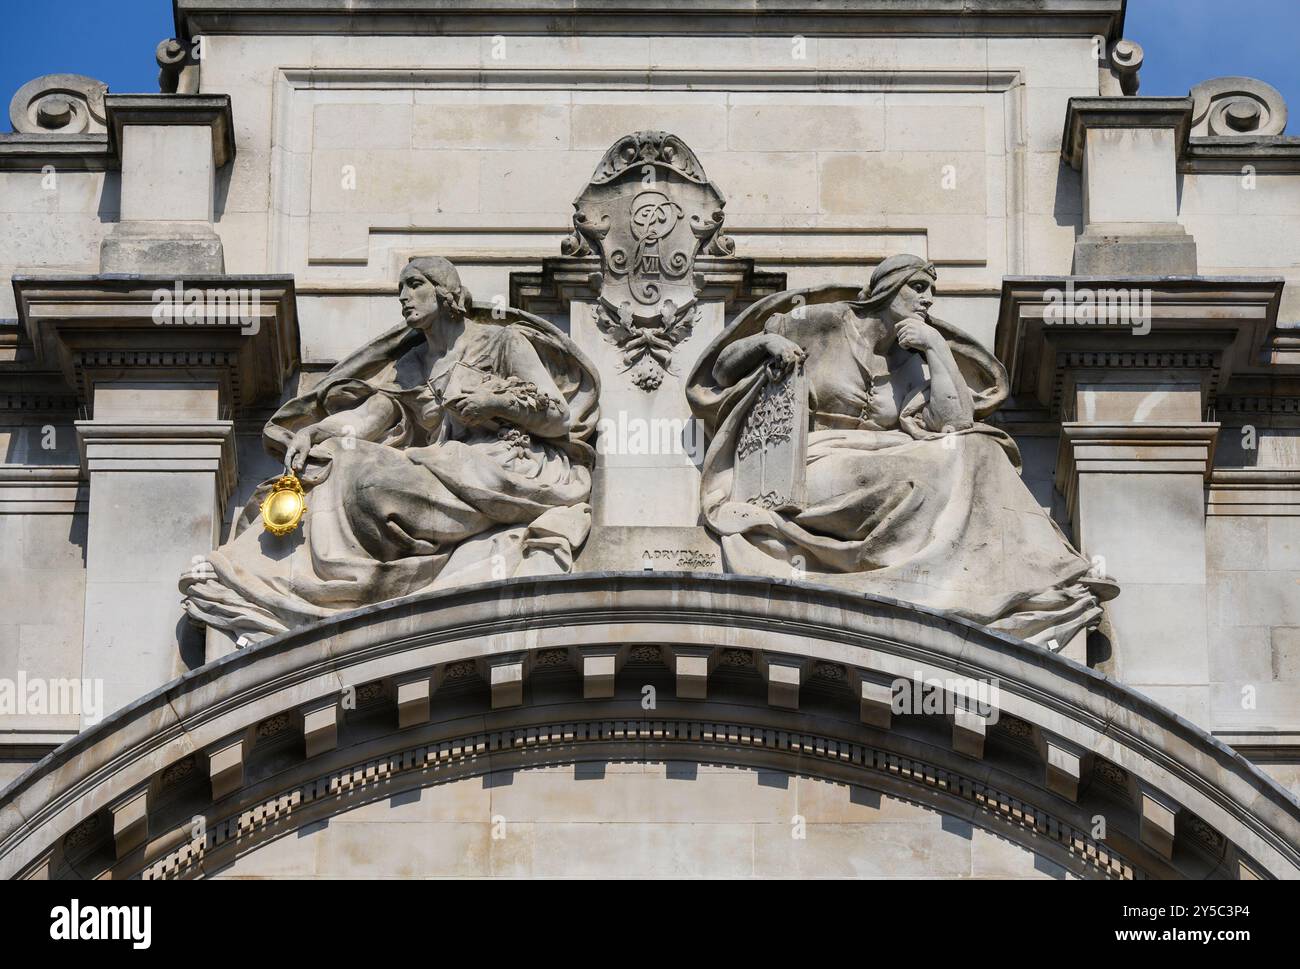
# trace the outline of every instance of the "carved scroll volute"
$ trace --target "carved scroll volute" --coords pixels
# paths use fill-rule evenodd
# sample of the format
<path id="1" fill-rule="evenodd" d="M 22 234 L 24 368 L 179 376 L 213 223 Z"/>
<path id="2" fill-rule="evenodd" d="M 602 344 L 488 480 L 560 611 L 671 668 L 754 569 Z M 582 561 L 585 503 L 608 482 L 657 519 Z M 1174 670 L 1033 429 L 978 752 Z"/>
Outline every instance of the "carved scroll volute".
<path id="1" fill-rule="evenodd" d="M 52 74 L 39 77 L 22 86 L 10 102 L 10 120 L 14 131 L 19 133 L 72 134 L 104 132 L 106 128 L 104 100 L 108 85 L 89 77 L 73 74 Z"/>
<path id="2" fill-rule="evenodd" d="M 1258 137 L 1280 135 L 1286 128 L 1287 109 L 1282 95 L 1273 87 L 1257 79 L 1233 76 L 1209 80 L 1195 86 L 1189 93 L 1193 100 L 1192 136 Z"/>
<path id="3" fill-rule="evenodd" d="M 170 37 L 160 42 L 156 49 L 156 60 L 160 69 L 158 82 L 161 93 L 196 94 L 199 90 L 199 61 L 195 54 L 193 43 L 189 43 Z"/>
<path id="4" fill-rule="evenodd" d="M 1136 96 L 1140 86 L 1139 72 L 1144 60 L 1144 49 L 1132 40 L 1122 39 L 1113 44 L 1110 50 L 1110 61 L 1112 70 L 1118 78 L 1122 93 L 1126 96 Z"/>
<path id="5" fill-rule="evenodd" d="M 676 136 L 662 131 L 641 131 L 621 137 L 604 155 L 589 183 L 574 203 L 573 232 L 561 245 L 565 256 L 599 256 L 602 271 L 592 279 L 600 288 L 595 320 L 609 340 L 624 350 L 624 362 L 635 384 L 648 392 L 657 388 L 671 367 L 672 349 L 690 335 L 698 312 L 697 298 L 703 283 L 694 266 L 698 255 L 731 255 L 735 247 L 722 231 L 724 199 L 690 148 Z"/>

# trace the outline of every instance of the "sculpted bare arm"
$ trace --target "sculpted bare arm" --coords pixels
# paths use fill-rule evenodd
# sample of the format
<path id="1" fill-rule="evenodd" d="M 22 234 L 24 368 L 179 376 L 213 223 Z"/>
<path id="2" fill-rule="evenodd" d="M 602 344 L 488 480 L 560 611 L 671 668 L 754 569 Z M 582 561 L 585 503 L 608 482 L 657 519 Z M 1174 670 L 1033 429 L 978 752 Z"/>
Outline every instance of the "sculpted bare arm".
<path id="1" fill-rule="evenodd" d="M 348 436 L 363 440 L 377 441 L 397 418 L 397 406 L 387 395 L 377 393 L 369 397 L 356 407 L 336 412 L 316 423 L 297 432 L 286 449 L 285 464 L 297 472 L 303 470 L 310 447 L 332 438 Z"/>

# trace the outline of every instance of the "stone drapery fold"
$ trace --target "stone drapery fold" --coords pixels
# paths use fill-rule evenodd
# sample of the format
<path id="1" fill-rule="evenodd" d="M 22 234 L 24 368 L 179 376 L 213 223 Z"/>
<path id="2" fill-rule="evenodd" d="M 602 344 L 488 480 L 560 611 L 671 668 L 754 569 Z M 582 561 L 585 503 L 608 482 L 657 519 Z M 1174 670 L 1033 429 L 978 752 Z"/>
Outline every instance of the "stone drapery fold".
<path id="1" fill-rule="evenodd" d="M 381 394 L 391 402 L 392 419 L 372 440 L 333 437 L 311 448 L 301 479 L 307 490 L 308 513 L 301 530 L 280 539 L 260 529 L 260 506 L 275 479 L 260 484 L 236 521 L 232 539 L 180 578 L 188 616 L 253 642 L 352 608 L 429 590 L 507 577 L 567 573 L 590 528 L 591 442 L 598 416 L 599 377 L 576 345 L 545 320 L 512 309 L 507 322 L 480 315 L 467 322 L 465 333 L 441 360 L 430 359 L 424 335 L 403 325 L 388 331 L 335 366 L 315 388 L 282 405 L 263 430 L 266 450 L 282 459 L 295 433 Z M 441 403 L 451 371 L 458 366 L 519 385 L 567 415 L 564 433 L 554 436 L 464 425 Z"/>
<path id="2" fill-rule="evenodd" d="M 944 430 L 927 424 L 928 382 L 916 353 L 907 355 L 908 378 L 887 371 L 884 357 L 873 351 L 885 342 L 884 323 L 856 288 L 823 286 L 774 294 L 746 310 L 703 353 L 687 384 L 691 406 L 712 437 L 702 468 L 702 507 L 707 526 L 720 536 L 727 571 L 784 578 L 796 577 L 935 607 L 1045 646 L 1064 647 L 1077 632 L 1100 622 L 1097 589 L 1114 590 L 1092 574 L 1092 564 L 1075 550 L 1019 479 L 1019 449 L 1004 432 L 981 421 L 1007 397 L 1008 381 L 1000 362 L 959 329 L 932 316 L 928 322 L 944 337 L 971 392 L 976 420 L 969 428 Z M 725 387 L 713 373 L 720 353 L 734 341 L 765 332 L 783 335 L 806 349 L 810 420 L 806 459 L 806 500 L 799 510 L 766 509 L 732 494 L 736 448 L 750 409 L 772 376 L 764 365 Z"/>

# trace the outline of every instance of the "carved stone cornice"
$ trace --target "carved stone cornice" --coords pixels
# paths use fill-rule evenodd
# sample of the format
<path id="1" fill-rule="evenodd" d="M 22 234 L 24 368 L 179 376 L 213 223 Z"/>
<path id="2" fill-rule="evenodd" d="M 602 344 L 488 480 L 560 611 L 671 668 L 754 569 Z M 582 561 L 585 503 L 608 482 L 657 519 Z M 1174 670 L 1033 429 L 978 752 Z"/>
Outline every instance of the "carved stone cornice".
<path id="1" fill-rule="evenodd" d="M 1012 393 L 1034 400 L 1061 417 L 1068 375 L 1079 371 L 1142 370 L 1152 373 L 1179 371 L 1195 375 L 1202 385 L 1203 409 L 1212 407 L 1220 388 L 1241 376 L 1283 376 L 1300 373 L 1300 360 L 1292 362 L 1291 331 L 1277 328 L 1277 320 L 1284 280 L 1279 277 L 1073 277 L 1004 277 L 994 350 L 1009 372 Z M 1103 313 L 1079 320 L 1052 314 L 1063 305 L 1063 294 L 1086 292 L 1099 296 L 1123 294 L 1150 319 L 1138 324 L 1107 322 Z"/>
<path id="2" fill-rule="evenodd" d="M 747 763 L 781 764 L 806 776 L 852 777 L 854 784 L 874 787 L 942 809 L 962 811 L 976 826 L 986 826 L 1014 843 L 1044 842 L 1076 873 L 1085 877 L 1127 881 L 1150 877 L 1134 860 L 1045 808 L 1032 806 L 985 780 L 876 747 L 822 734 L 770 730 L 748 723 L 673 717 L 611 721 L 569 720 L 449 736 L 435 743 L 409 742 L 403 749 L 336 768 L 266 796 L 256 805 L 239 804 L 210 826 L 204 839 L 193 838 L 154 854 L 139 876 L 144 880 L 186 879 L 213 872 L 286 831 L 364 803 L 421 788 L 432 775 L 438 784 L 481 775 L 488 754 L 497 763 L 561 764 L 572 755 L 626 757 L 628 747 L 649 743 L 657 755 L 674 759 L 705 758 L 718 763 L 732 763 L 737 748 L 748 748 Z"/>
<path id="3" fill-rule="evenodd" d="M 214 165 L 219 168 L 232 159 L 235 153 L 231 100 L 229 94 L 109 94 L 104 98 L 111 144 L 118 153 L 122 144 L 122 130 L 125 125 L 183 125 L 206 126 L 211 129 Z"/>
<path id="4" fill-rule="evenodd" d="M 109 136 L 106 132 L 69 134 L 36 134 L 14 133 L 0 134 L 0 171 L 41 171 L 47 164 L 59 171 L 111 171 L 119 167 L 120 159 L 114 147 L 109 144 Z"/>
<path id="5" fill-rule="evenodd" d="M 31 362 L 0 363 L 0 413 L 4 413 L 6 421 L 16 418 L 75 414 L 78 408 L 77 394 L 69 388 L 61 372 L 31 369 Z"/>
<path id="6" fill-rule="evenodd" d="M 1216 412 L 1222 415 L 1234 414 L 1245 415 L 1274 415 L 1292 417 L 1300 417 L 1300 396 L 1271 396 L 1245 395 L 1228 391 L 1220 392 L 1216 401 Z"/>
<path id="7" fill-rule="evenodd" d="M 1300 138 L 1292 136 L 1266 136 L 1224 137 L 1191 137 L 1186 149 L 1179 160 L 1179 172 L 1231 174 L 1240 177 L 1248 165 L 1260 174 L 1300 174 Z"/>
<path id="8" fill-rule="evenodd" d="M 417 596 L 353 611 L 231 655 L 144 697 L 78 736 L 0 793 L 0 877 L 101 873 L 116 876 L 184 874 L 194 860 L 213 872 L 261 843 L 393 791 L 520 765 L 573 762 L 576 748 L 592 758 L 678 759 L 797 771 L 900 794 L 1017 839 L 1039 839 L 1041 851 L 1083 875 L 1113 872 L 1101 851 L 1149 877 L 1238 877 L 1242 867 L 1266 878 L 1300 875 L 1300 805 L 1240 755 L 1137 692 L 1080 665 L 1005 635 L 919 607 L 805 584 L 729 576 L 605 573 L 511 580 Z M 1005 751 L 995 730 L 978 751 L 925 718 L 880 716 L 878 686 L 900 678 L 993 679 L 999 686 L 990 708 L 1016 721 L 1024 740 Z M 166 812 L 154 807 L 171 769 L 183 760 L 228 754 L 238 737 L 254 738 L 272 720 L 290 737 L 275 773 L 193 787 L 187 803 Z M 150 841 L 115 858 L 104 818 L 143 791 Z M 1097 809 L 1088 778 L 1105 768 L 1120 780 L 1105 791 L 1108 836 L 1076 854 L 1059 831 L 1086 832 Z M 679 695 L 666 682 L 653 715 L 642 709 L 641 677 L 619 675 L 619 656 L 631 667 L 658 664 Z M 1194 821 L 1215 833 L 1220 852 L 1192 857 L 1185 825 Z M 378 699 L 362 713 L 339 710 L 339 696 L 349 687 Z M 190 819 L 203 815 L 212 840 L 193 840 Z M 91 816 L 102 819 L 96 831 L 78 835 Z"/>
<path id="9" fill-rule="evenodd" d="M 830 5 L 822 0 L 715 0 L 703 5 L 683 4 L 678 0 L 642 0 L 636 3 L 612 3 L 608 0 L 536 0 L 530 3 L 504 4 L 496 0 L 321 0 L 287 9 L 284 0 L 174 0 L 175 36 L 250 34 L 428 34 L 433 28 L 442 35 L 580 34 L 733 35 L 788 36 L 800 33 L 835 36 L 950 35 L 1103 37 L 1119 41 L 1122 31 L 1125 0 L 983 0 L 976 6 L 968 0 L 916 0 L 902 5 L 895 0 L 858 0 Z"/>
<path id="10" fill-rule="evenodd" d="M 95 381 L 129 376 L 215 381 L 223 414 L 239 414 L 261 402 L 278 399 L 288 378 L 299 365 L 299 342 L 293 277 L 268 275 L 155 277 L 128 275 L 37 277 L 19 275 L 13 281 L 20 323 L 33 348 L 37 367 L 57 367 L 84 406 L 92 405 Z M 189 319 L 156 314 L 162 304 L 181 306 L 174 298 L 178 286 L 183 296 L 196 293 L 203 297 L 200 304 L 187 304 L 193 311 Z M 230 294 L 246 297 L 231 312 Z M 242 322 L 238 311 L 244 311 L 249 322 Z"/>
<path id="11" fill-rule="evenodd" d="M 1300 138 L 1283 135 L 1288 111 L 1279 91 L 1254 78 L 1226 77 L 1209 80 L 1195 86 L 1186 98 L 1111 97 L 1070 98 L 1062 141 L 1062 158 L 1076 170 L 1081 167 L 1086 130 L 1091 127 L 1114 128 L 1174 128 L 1178 171 L 1201 172 L 1240 175 L 1244 166 L 1251 166 L 1257 173 L 1290 174 L 1300 172 Z"/>
<path id="12" fill-rule="evenodd" d="M 1177 98 L 1165 97 L 1071 97 L 1068 102 L 1061 152 L 1062 157 L 1075 171 L 1082 167 L 1087 130 L 1091 128 L 1173 128 L 1175 133 L 1175 143 L 1180 154 L 1187 141 L 1191 125 L 1193 101 L 1190 97 Z"/>

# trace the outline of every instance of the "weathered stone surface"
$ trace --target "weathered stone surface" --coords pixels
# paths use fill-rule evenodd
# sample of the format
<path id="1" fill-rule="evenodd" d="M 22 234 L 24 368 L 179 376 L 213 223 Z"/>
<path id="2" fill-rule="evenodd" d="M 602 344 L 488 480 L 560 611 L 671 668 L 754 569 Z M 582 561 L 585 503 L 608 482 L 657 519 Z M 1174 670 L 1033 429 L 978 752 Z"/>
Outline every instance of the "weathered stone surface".
<path id="1" fill-rule="evenodd" d="M 664 837 L 671 853 L 686 844 L 659 825 L 737 825 L 766 846 L 761 872 L 946 874 L 970 871 L 971 855 L 938 845 L 900 859 L 890 847 L 899 836 L 927 844 L 919 824 L 971 838 L 970 826 L 986 829 L 1082 877 L 1205 877 L 1195 852 L 1170 851 L 1180 832 L 1173 815 L 1186 811 L 1205 822 L 1199 836 L 1222 837 L 1256 869 L 1278 876 L 1295 870 L 1294 801 L 1220 743 L 1132 691 L 1017 640 L 884 600 L 735 577 L 635 576 L 554 576 L 506 584 L 518 597 L 506 601 L 497 589 L 437 593 L 379 607 L 326 629 L 302 629 L 271 649 L 245 650 L 225 661 L 223 675 L 183 679 L 82 736 L 53 758 L 48 773 L 28 777 L 0 796 L 0 872 L 17 875 L 40 863 L 42 838 L 58 838 L 102 807 L 120 811 L 122 832 L 177 815 L 126 808 L 152 780 L 193 755 L 194 746 L 157 746 L 159 732 L 180 729 L 192 742 L 213 750 L 248 729 L 261 744 L 294 737 L 297 715 L 306 743 L 285 745 L 276 789 L 240 787 L 224 811 L 276 819 L 274 833 L 300 829 L 308 851 L 266 856 L 277 870 L 315 875 L 310 830 L 367 800 L 381 781 L 404 816 L 386 817 L 388 805 L 374 804 L 345 823 L 441 820 L 482 826 L 484 843 L 504 840 L 498 862 L 416 853 L 377 863 L 379 872 L 484 874 L 528 873 L 529 833 L 547 825 L 585 825 L 596 840 L 585 849 L 564 838 L 571 859 L 546 854 L 545 871 L 603 870 L 610 856 L 635 867 L 648 862 L 625 843 Z M 1049 739 L 1048 752 L 1020 754 L 1010 766 L 991 750 L 993 729 L 985 725 L 984 760 L 934 744 L 930 718 L 897 717 L 892 729 L 851 741 L 858 711 L 828 689 L 828 669 L 836 665 L 875 682 L 921 665 L 931 676 L 950 677 L 973 662 L 1003 682 L 999 712 Z M 550 655 L 584 629 L 585 650 L 680 641 L 686 613 L 710 616 L 729 636 L 708 701 L 677 702 L 665 693 L 647 710 L 642 689 L 616 690 L 615 697 L 586 698 L 581 677 L 547 675 L 543 706 L 521 709 L 517 702 L 529 664 L 551 669 Z M 389 718 L 346 708 L 338 679 L 318 673 L 327 654 L 363 685 L 387 676 L 401 681 L 434 663 L 456 684 L 467 664 L 497 686 L 435 701 L 429 725 L 402 730 Z M 1107 785 L 1141 784 L 1140 801 L 1108 808 L 1112 826 L 1144 835 L 1120 852 L 1088 835 L 1095 807 L 1045 799 L 1042 775 L 1025 777 L 1023 758 L 1038 756 L 1041 770 L 1074 770 L 1051 747 L 1103 759 Z M 190 869 L 169 828 L 152 832 L 147 853 L 130 850 L 113 868 L 114 876 L 173 877 Z M 210 874 L 260 849 L 262 835 L 228 829 L 202 860 Z M 833 838 L 834 852 L 777 851 L 778 836 L 813 847 L 840 825 L 895 825 L 894 835 L 856 826 L 857 840 Z M 812 670 L 793 711 L 761 701 L 776 683 L 792 686 L 801 666 Z M 729 855 L 692 855 L 686 874 L 731 872 Z M 411 649 L 412 628 L 440 641 L 434 650 Z M 535 622 L 525 630 L 515 620 L 520 602 L 529 602 Z M 815 637 L 773 630 L 774 615 L 788 628 L 820 631 Z M 634 625 L 609 620 L 632 610 L 646 618 Z M 985 721 L 975 714 L 958 720 L 967 733 Z M 69 802 L 60 792 L 81 785 L 86 796 Z M 619 778 L 593 795 L 589 780 Z M 447 784 L 472 776 L 473 790 Z M 1051 694 L 1050 707 L 1028 699 Z M 356 838 L 385 836 L 375 827 Z M 496 778 L 481 782 L 485 763 Z"/>
<path id="2" fill-rule="evenodd" d="M 738 318 L 704 353 L 688 381 L 688 398 L 712 435 L 702 482 L 702 505 L 709 528 L 720 536 L 726 571 L 831 583 L 936 606 L 1047 646 L 1069 643 L 1078 631 L 1100 624 L 1098 596 L 1112 598 L 1114 585 L 1068 544 L 1016 475 L 998 432 L 982 422 L 1005 398 L 1008 380 L 1002 366 L 960 330 L 930 316 L 935 267 L 919 257 L 899 255 L 882 262 L 855 301 L 848 287 L 795 290 L 761 300 Z"/>
<path id="3" fill-rule="evenodd" d="M 703 277 L 695 271 L 696 255 L 730 256 L 735 246 L 722 231 L 724 200 L 685 141 L 668 132 L 644 130 L 620 137 L 604 154 L 588 186 L 574 203 L 573 234 L 562 244 L 565 256 L 599 255 L 601 263 L 600 298 L 594 306 L 596 326 L 622 351 L 623 365 L 633 383 L 649 393 L 657 389 L 672 366 L 674 346 L 690 336 L 700 316 L 695 299 L 703 287 Z"/>
<path id="4" fill-rule="evenodd" d="M 711 5 L 327 0 L 289 11 L 281 0 L 177 0 L 177 39 L 157 45 L 161 94 L 109 94 L 91 78 L 47 75 L 18 91 L 0 150 L 0 786 L 0 875 L 23 877 L 765 876 L 1227 878 L 1295 877 L 1300 717 L 1300 431 L 1296 418 L 1300 149 L 1277 91 L 1251 78 L 1214 78 L 1182 98 L 1136 97 L 1142 48 L 1123 37 L 1123 0 L 719 1 Z M 346 359 L 390 332 L 407 260 L 425 251 L 451 258 L 484 326 L 527 330 L 587 374 L 601 421 L 590 433 L 478 441 L 422 425 L 428 371 L 381 351 L 361 376 Z M 820 450 L 821 434 L 857 435 L 876 388 L 906 410 L 908 353 L 875 342 L 859 285 L 899 250 L 934 264 L 953 329 L 931 318 L 972 397 L 1004 389 L 1005 403 L 953 436 L 924 416 L 944 403 L 943 368 L 925 354 L 921 437 L 887 421 L 885 448 Z M 782 336 L 806 349 L 807 410 L 784 431 L 779 394 L 697 421 L 686 398 L 716 339 L 782 289 Z M 415 403 L 373 441 L 346 431 L 307 445 L 307 530 L 279 539 L 258 529 L 256 496 L 306 429 L 383 394 Z M 558 256 L 573 199 L 602 224 L 590 174 L 613 145 L 631 147 L 609 231 L 657 294 L 641 303 L 599 254 Z M 243 327 L 156 324 L 153 292 L 174 287 L 260 289 L 261 311 Z M 975 668 L 1005 686 L 991 714 L 895 712 L 894 685 L 966 677 Z M 723 464 L 707 461 L 707 436 L 760 439 L 740 457 L 742 496 L 783 506 L 761 527 L 716 520 Z M 1053 619 L 1036 647 L 960 618 L 980 596 Z M 1091 577 L 1113 575 L 1125 594 L 1099 607 L 1042 564 L 1054 554 L 1076 565 L 1053 522 L 1079 542 Z M 1142 319 L 1048 319 L 1051 291 L 1136 299 Z M 54 695 L 82 678 L 101 708 L 4 707 L 10 685 L 45 684 Z M 857 330 L 832 354 L 809 333 L 831 303 Z M 514 450 L 484 478 L 452 451 L 465 444 Z M 206 635 L 186 624 L 173 579 L 180 570 L 207 620 Z M 842 407 L 840 379 L 863 372 L 863 399 Z M 1107 804 L 1108 837 L 1092 837 L 1098 798 Z M 1027 574 L 1052 590 L 1026 604 Z M 1022 486 L 1002 432 L 1021 447 Z M 35 776 L 21 772 L 65 741 Z"/>
<path id="5" fill-rule="evenodd" d="M 202 575 L 188 570 L 180 580 L 190 618 L 253 642 L 335 613 L 412 593 L 422 588 L 504 579 L 512 575 L 569 571 L 590 526 L 590 440 L 598 420 L 597 377 L 574 344 L 544 320 L 515 312 L 506 324 L 476 310 L 452 264 L 437 257 L 413 259 L 402 272 L 400 298 L 406 325 L 388 331 L 329 373 L 315 389 L 283 406 L 263 429 L 266 446 L 305 483 L 308 526 L 299 534 L 264 535 L 255 523 L 279 478 L 266 482 L 253 494 L 230 541 L 207 556 Z"/>

